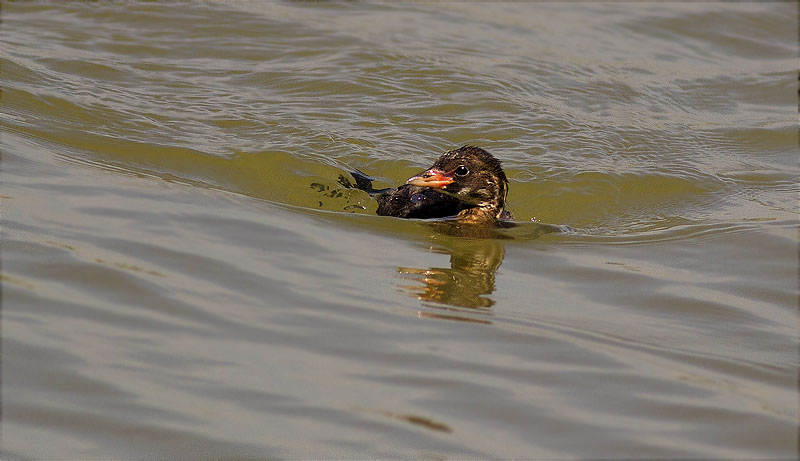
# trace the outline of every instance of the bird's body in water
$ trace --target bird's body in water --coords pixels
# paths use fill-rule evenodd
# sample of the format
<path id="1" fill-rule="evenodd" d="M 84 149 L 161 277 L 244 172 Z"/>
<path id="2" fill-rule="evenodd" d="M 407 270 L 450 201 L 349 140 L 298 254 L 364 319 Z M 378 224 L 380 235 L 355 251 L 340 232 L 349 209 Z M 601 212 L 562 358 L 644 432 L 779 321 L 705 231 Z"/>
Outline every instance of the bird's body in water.
<path id="1" fill-rule="evenodd" d="M 395 189 L 391 189 L 375 197 L 378 203 L 377 214 L 383 216 L 391 216 L 403 218 L 427 219 L 454 216 L 466 208 L 465 204 L 456 198 L 445 194 L 433 188 L 405 184 Z"/>
<path id="2" fill-rule="evenodd" d="M 361 173 L 353 174 L 360 189 L 377 194 L 378 207 L 377 214 L 384 216 L 425 219 L 451 217 L 461 223 L 476 224 L 495 224 L 513 219 L 511 215 L 504 207 L 508 189 L 508 182 L 499 161 L 484 149 L 472 146 L 465 146 L 458 149 L 446 152 L 427 170 L 408 179 L 407 183 L 397 188 L 378 191 L 372 189 L 370 180 Z"/>

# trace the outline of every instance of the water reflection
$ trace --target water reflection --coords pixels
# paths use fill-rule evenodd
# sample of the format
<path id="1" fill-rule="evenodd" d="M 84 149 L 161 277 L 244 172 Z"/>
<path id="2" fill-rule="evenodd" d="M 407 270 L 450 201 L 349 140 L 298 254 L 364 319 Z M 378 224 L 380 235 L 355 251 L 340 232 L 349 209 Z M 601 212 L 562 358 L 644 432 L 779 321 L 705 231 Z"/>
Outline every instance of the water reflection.
<path id="1" fill-rule="evenodd" d="M 439 243 L 431 251 L 450 255 L 450 267 L 432 267 L 425 269 L 421 268 L 401 267 L 397 269 L 403 279 L 415 283 L 401 285 L 402 291 L 424 302 L 433 303 L 434 307 L 446 309 L 447 313 L 429 313 L 420 315 L 439 317 L 443 316 L 459 320 L 489 322 L 484 320 L 461 316 L 457 312 L 469 312 L 489 316 L 495 301 L 489 297 L 495 288 L 495 275 L 504 258 L 504 247 L 502 241 L 494 240 L 454 239 Z M 458 308 L 467 308 L 470 310 L 449 309 L 448 306 Z"/>
<path id="2" fill-rule="evenodd" d="M 417 314 L 421 316 L 472 322 L 489 323 L 492 315 L 491 307 L 496 303 L 490 296 L 495 291 L 495 277 L 505 255 L 505 243 L 512 241 L 530 241 L 542 238 L 547 235 L 563 235 L 575 233 L 570 227 L 538 223 L 505 223 L 495 227 L 463 225 L 453 220 L 426 223 L 435 232 L 428 244 L 431 252 L 450 255 L 450 267 L 432 267 L 428 268 L 398 267 L 397 271 L 402 279 L 413 283 L 400 284 L 401 291 L 423 302 L 426 307 L 434 307 L 436 311 L 421 311 Z"/>

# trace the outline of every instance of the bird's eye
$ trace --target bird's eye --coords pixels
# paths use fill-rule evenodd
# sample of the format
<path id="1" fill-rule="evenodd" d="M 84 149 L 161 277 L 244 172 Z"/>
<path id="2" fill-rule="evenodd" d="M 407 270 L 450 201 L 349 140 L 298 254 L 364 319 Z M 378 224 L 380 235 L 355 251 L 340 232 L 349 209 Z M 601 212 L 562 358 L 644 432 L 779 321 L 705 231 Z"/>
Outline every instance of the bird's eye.
<path id="1" fill-rule="evenodd" d="M 468 174 L 469 173 L 469 169 L 465 166 L 461 165 L 455 169 L 455 174 L 459 176 L 464 176 Z"/>

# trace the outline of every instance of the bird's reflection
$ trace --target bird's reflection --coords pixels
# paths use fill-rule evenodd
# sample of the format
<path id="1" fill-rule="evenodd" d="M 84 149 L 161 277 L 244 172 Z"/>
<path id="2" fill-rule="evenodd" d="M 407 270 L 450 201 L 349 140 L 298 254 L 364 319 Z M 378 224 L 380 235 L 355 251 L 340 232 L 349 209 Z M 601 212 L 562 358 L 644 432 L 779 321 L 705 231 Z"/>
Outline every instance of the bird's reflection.
<path id="1" fill-rule="evenodd" d="M 471 322 L 490 323 L 494 301 L 491 296 L 495 289 L 495 277 L 504 257 L 506 243 L 534 240 L 548 234 L 556 234 L 570 231 L 569 227 L 535 223 L 500 223 L 496 226 L 482 226 L 464 225 L 456 221 L 440 221 L 427 223 L 433 234 L 425 247 L 437 253 L 450 255 L 450 267 L 433 267 L 427 268 L 397 267 L 401 279 L 414 283 L 403 283 L 400 287 L 401 291 L 423 302 L 424 306 L 436 309 L 417 312 L 419 316 L 442 318 Z"/>
<path id="2" fill-rule="evenodd" d="M 504 247 L 502 241 L 479 239 L 456 239 L 442 242 L 431 248 L 431 251 L 450 255 L 450 267 L 433 267 L 425 269 L 406 267 L 398 267 L 398 272 L 403 280 L 416 282 L 412 284 L 404 284 L 400 287 L 402 291 L 424 302 L 429 306 L 442 309 L 436 312 L 420 312 L 420 316 L 435 317 L 445 317 L 450 319 L 488 323 L 491 315 L 491 307 L 495 302 L 490 296 L 495 289 L 495 276 L 504 256 Z"/>

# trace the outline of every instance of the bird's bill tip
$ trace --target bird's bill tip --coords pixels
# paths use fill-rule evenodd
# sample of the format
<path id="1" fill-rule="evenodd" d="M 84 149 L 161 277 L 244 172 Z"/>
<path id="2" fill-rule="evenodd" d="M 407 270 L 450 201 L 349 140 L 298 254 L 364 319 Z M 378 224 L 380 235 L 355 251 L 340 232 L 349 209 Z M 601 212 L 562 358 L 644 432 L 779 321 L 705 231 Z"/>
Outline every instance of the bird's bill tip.
<path id="1" fill-rule="evenodd" d="M 442 188 L 454 182 L 453 178 L 438 170 L 434 169 L 430 169 L 421 174 L 407 179 L 407 184 L 426 187 L 438 188 Z"/>

